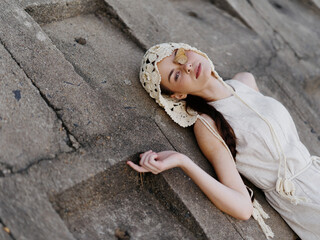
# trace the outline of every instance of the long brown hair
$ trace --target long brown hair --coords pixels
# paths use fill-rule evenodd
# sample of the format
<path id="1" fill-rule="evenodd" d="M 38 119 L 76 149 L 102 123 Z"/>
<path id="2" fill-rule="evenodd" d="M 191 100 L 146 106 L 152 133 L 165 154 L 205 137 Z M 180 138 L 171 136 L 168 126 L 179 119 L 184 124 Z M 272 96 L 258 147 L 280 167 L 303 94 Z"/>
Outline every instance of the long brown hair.
<path id="1" fill-rule="evenodd" d="M 189 106 L 191 108 L 199 113 L 207 114 L 208 115 L 214 120 L 217 127 L 218 131 L 230 150 L 235 161 L 236 153 L 237 155 L 236 146 L 236 137 L 232 127 L 230 125 L 221 113 L 215 109 L 212 105 L 210 105 L 202 98 L 198 96 L 191 95 L 189 94 L 185 100 L 186 102 L 186 110 L 187 110 Z M 161 87 L 161 92 L 164 94 L 171 96 L 174 93 L 162 86 Z"/>

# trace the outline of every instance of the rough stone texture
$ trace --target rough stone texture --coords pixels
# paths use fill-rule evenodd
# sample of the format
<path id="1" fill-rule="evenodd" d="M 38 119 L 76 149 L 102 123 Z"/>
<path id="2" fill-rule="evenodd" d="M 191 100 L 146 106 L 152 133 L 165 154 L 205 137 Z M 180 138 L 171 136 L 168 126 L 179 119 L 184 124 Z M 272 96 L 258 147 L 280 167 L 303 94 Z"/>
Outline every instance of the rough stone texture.
<path id="1" fill-rule="evenodd" d="M 310 3 L 312 4 L 309 4 L 315 6 L 319 11 L 320 7 L 320 1 L 318 0 L 311 0 Z"/>
<path id="2" fill-rule="evenodd" d="M 315 15 L 306 19 L 304 16 L 308 13 L 308 9 L 303 7 L 299 1 L 294 1 L 290 4 L 286 1 L 253 1 L 252 5 L 262 17 L 267 21 L 271 28 L 275 30 L 292 49 L 299 58 L 305 58 L 309 57 L 318 56 L 320 52 L 320 44 L 318 40 L 319 38 L 320 28 L 318 24 L 319 20 L 319 16 Z M 309 41 L 305 41 L 306 38 Z"/>
<path id="3" fill-rule="evenodd" d="M 7 119 L 15 119 L 9 124 L 0 118 L 0 134 L 18 130 L 25 126 L 23 132 L 15 133 L 14 137 L 19 139 L 21 133 L 40 145 L 36 148 L 24 138 L 19 142 L 0 139 L 0 153 L 10 155 L 14 167 L 4 160 L 0 166 L 5 173 L 0 175 L 0 227 L 7 226 L 11 231 L 11 236 L 0 229 L 0 239 L 117 239 L 114 234 L 117 228 L 136 239 L 265 239 L 262 232 L 255 220 L 242 221 L 237 220 L 223 213 L 214 206 L 194 183 L 179 169 L 172 169 L 158 175 L 146 174 L 140 175 L 124 164 L 126 160 L 138 161 L 138 152 L 151 149 L 158 151 L 166 149 L 176 150 L 186 154 L 211 175 L 215 176 L 214 170 L 198 149 L 192 130 L 180 128 L 149 98 L 140 85 L 138 75 L 141 58 L 146 48 L 160 42 L 171 41 L 186 42 L 203 50 L 212 58 L 217 70 L 223 78 L 228 79 L 241 70 L 254 72 L 261 92 L 281 101 L 290 111 L 295 121 L 301 138 L 312 154 L 319 155 L 320 131 L 319 112 L 320 108 L 319 71 L 319 1 L 234 1 L 206 0 L 192 1 L 164 0 L 138 1 L 96 0 L 19 0 L 15 2 L 4 0 L 0 2 L 0 57 L 1 90 L 0 117 L 5 114 Z M 266 221 L 275 233 L 275 239 L 293 239 L 295 235 L 283 220 L 266 202 L 261 191 L 253 187 L 257 198 L 271 217 Z M 13 154 L 21 151 L 21 145 L 28 146 L 23 161 Z M 46 150 L 48 155 L 41 155 Z"/>
<path id="4" fill-rule="evenodd" d="M 227 1 L 212 1 L 222 8 L 230 8 L 237 13 L 238 17 L 254 30 L 271 49 L 272 53 L 266 64 L 263 64 L 263 58 L 258 59 L 257 65 L 253 68 L 249 70 L 257 76 L 264 74 L 272 75 L 272 76 L 282 88 L 290 88 L 286 92 L 299 108 L 308 108 L 308 112 L 317 116 L 320 112 L 319 83 L 320 72 L 319 67 L 319 33 L 320 29 L 319 24 L 320 18 L 319 14 L 314 14 L 314 8 L 310 8 L 310 5 L 299 1 L 292 1 L 289 3 L 285 1 L 249 1 L 241 0 L 239 1 L 229 0 Z M 313 128 L 317 128 L 319 133 L 318 121 L 311 123 Z M 302 113 L 306 116 L 310 113 Z M 283 77 L 285 80 L 278 79 Z M 313 108 L 309 108 L 310 104 Z"/>
<path id="5" fill-rule="evenodd" d="M 67 61 L 59 50 L 53 45 L 51 41 L 42 30 L 38 24 L 34 23 L 33 19 L 21 9 L 11 3 L 1 2 L 1 8 L 6 10 L 1 16 L 0 32 L 7 34 L 2 34 L 1 39 L 6 48 L 10 50 L 11 54 L 24 70 L 27 75 L 41 91 L 45 99 L 51 103 L 58 115 L 80 143 L 90 142 L 89 138 L 94 138 L 102 132 L 99 127 L 106 127 L 111 120 L 106 118 L 108 115 L 108 106 L 104 102 L 116 102 L 107 96 L 100 96 L 87 84 L 83 78 L 76 73 L 74 67 Z M 33 23 L 29 28 L 24 25 L 29 24 Z M 18 36 L 23 35 L 23 38 Z"/>
<path id="6" fill-rule="evenodd" d="M 49 0 L 42 1 L 34 0 L 19 0 L 22 8 L 24 8 L 26 12 L 33 16 L 34 20 L 41 24 L 50 22 L 54 21 L 58 21 L 63 19 L 68 18 L 82 14 L 92 13 L 103 7 L 103 2 L 96 0 Z"/>
<path id="7" fill-rule="evenodd" d="M 98 174 L 82 183 L 76 185 L 71 188 L 51 198 L 56 210 L 77 239 L 111 239 L 115 234 L 117 228 L 128 232 L 131 238 L 136 239 L 197 239 L 186 227 L 177 222 L 173 212 L 167 211 L 157 200 L 153 193 L 141 187 L 139 176 L 121 163 L 110 167 L 107 171 Z"/>
<path id="8" fill-rule="evenodd" d="M 38 91 L 10 55 L 0 43 L 0 77 L 1 81 L 0 86 L 0 136 L 0 175 L 18 171 L 41 159 L 52 158 L 59 153 L 73 150 L 68 145 L 70 141 L 68 136 L 56 114 L 46 103 L 42 98 Z"/>
<path id="9" fill-rule="evenodd" d="M 10 233 L 9 231 L 9 233 L 4 230 L 5 228 L 5 226 L 0 223 L 0 239 L 5 240 L 12 240 L 11 236 L 9 235 Z M 10 229 L 8 230 L 10 231 Z"/>
<path id="10" fill-rule="evenodd" d="M 46 196 L 35 188 L 22 178 L 19 176 L 15 178 L 8 177 L 0 180 L 0 185 L 1 189 L 0 196 L 0 214 L 2 221 L 10 230 L 15 239 L 59 239 L 74 240 L 74 239 L 53 208 L 49 201 L 45 200 Z"/>

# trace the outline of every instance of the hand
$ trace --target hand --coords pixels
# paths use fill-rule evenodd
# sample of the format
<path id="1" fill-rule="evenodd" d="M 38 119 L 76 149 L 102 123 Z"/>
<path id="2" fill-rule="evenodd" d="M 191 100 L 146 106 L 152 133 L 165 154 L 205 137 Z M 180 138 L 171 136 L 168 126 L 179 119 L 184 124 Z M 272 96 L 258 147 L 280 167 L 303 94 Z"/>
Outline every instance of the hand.
<path id="1" fill-rule="evenodd" d="M 161 172 L 175 167 L 179 167 L 180 165 L 180 161 L 182 160 L 183 154 L 173 151 L 164 151 L 156 153 L 151 150 L 147 151 L 147 152 L 140 154 L 140 163 L 139 161 L 140 166 L 136 164 L 135 164 L 131 161 L 127 161 L 127 164 L 135 170 L 139 172 L 152 172 L 153 174 L 157 174 Z"/>

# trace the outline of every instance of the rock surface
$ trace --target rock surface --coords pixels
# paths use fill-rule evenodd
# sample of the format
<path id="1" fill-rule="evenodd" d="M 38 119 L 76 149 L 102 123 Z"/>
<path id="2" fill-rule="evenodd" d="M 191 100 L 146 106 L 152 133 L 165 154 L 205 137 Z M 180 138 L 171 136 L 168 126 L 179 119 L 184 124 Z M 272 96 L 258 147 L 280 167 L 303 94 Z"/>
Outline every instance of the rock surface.
<path id="1" fill-rule="evenodd" d="M 224 79 L 231 78 L 236 72 L 247 71 L 254 73 L 261 92 L 280 100 L 289 110 L 295 122 L 302 141 L 314 155 L 319 155 L 320 131 L 320 81 L 319 58 L 320 14 L 319 1 L 285 1 L 205 0 L 193 1 L 163 0 L 137 1 L 121 0 L 1 0 L 0 5 L 0 226 L 0 239 L 32 239 L 264 239 L 263 233 L 255 220 L 241 221 L 224 214 L 212 204 L 196 185 L 179 169 L 173 169 L 158 175 L 136 173 L 124 163 L 128 160 L 137 161 L 139 152 L 151 149 L 158 151 L 166 149 L 176 150 L 186 154 L 211 175 L 215 176 L 213 169 L 198 148 L 191 129 L 180 129 L 148 96 L 140 85 L 138 76 L 141 59 L 146 49 L 157 43 L 172 41 L 188 43 L 206 52 L 213 61 L 217 70 Z M 275 233 L 275 239 L 294 239 L 295 234 L 265 200 L 262 192 L 253 187 L 257 198 L 271 217 L 266 222 Z"/>

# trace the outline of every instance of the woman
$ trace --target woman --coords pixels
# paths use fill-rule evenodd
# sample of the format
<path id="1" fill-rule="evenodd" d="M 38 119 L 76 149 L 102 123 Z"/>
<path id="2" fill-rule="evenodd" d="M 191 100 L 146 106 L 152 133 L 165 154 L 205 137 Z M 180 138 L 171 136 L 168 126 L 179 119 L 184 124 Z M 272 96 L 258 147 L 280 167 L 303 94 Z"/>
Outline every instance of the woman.
<path id="1" fill-rule="evenodd" d="M 265 96 L 260 93 L 253 76 L 248 73 L 239 73 L 231 80 L 224 82 L 215 70 L 213 64 L 206 54 L 186 44 L 180 43 L 164 43 L 151 47 L 145 54 L 142 63 L 140 74 L 140 80 L 146 90 L 177 124 L 183 127 L 194 125 L 194 132 L 199 146 L 201 150 L 214 167 L 219 181 L 210 176 L 185 155 L 173 151 L 155 152 L 151 150 L 140 155 L 140 166 L 128 161 L 129 165 L 137 171 L 157 174 L 168 169 L 179 167 L 195 182 L 211 201 L 221 210 L 236 218 L 246 220 L 252 215 L 257 219 L 267 238 L 274 236 L 271 230 L 263 221 L 262 217 L 268 217 L 261 209 L 257 201 L 251 202 L 251 198 L 240 176 L 239 172 L 257 186 L 263 190 L 269 203 L 275 208 L 293 230 L 303 239 L 320 239 L 320 200 L 318 182 L 320 182 L 320 157 L 312 156 L 301 142 L 291 116 L 283 105 L 275 99 Z"/>

